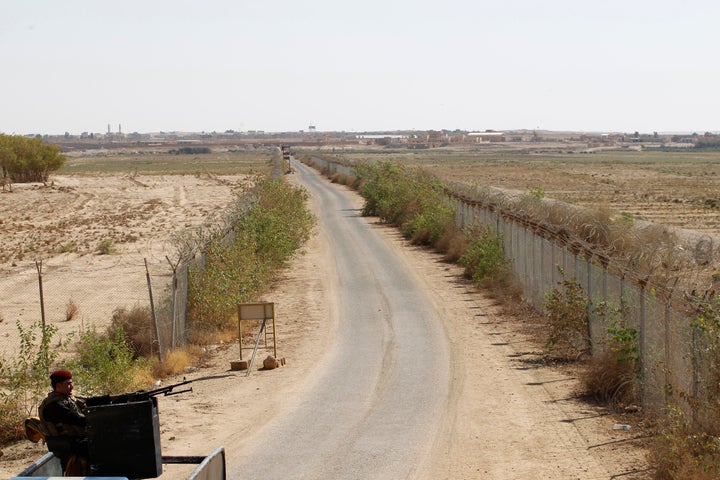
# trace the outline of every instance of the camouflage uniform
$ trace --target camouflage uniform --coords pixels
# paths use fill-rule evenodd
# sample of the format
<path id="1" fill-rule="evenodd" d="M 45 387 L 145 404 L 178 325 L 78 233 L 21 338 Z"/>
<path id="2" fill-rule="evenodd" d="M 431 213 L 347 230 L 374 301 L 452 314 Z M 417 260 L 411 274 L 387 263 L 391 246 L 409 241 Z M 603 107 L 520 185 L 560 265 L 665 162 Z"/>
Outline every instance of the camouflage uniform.
<path id="1" fill-rule="evenodd" d="M 57 392 L 52 390 L 38 408 L 41 429 L 46 438 L 48 449 L 54 453 L 60 460 L 64 471 L 70 457 L 74 454 L 87 458 L 88 454 L 87 438 L 85 429 L 86 418 L 83 412 L 86 408 L 84 402 L 72 396 Z"/>

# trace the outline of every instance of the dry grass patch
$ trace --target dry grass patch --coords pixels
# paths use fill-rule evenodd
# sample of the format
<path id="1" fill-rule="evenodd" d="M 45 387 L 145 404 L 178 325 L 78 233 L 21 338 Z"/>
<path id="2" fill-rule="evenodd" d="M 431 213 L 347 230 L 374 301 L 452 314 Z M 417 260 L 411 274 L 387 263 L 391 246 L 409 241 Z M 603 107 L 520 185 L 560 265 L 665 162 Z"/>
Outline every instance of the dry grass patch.
<path id="1" fill-rule="evenodd" d="M 342 173 L 334 173 L 329 177 L 331 182 L 343 185 L 351 185 L 357 181 L 355 177 Z"/>
<path id="2" fill-rule="evenodd" d="M 21 427 L 27 414 L 25 407 L 19 400 L 9 397 L 3 397 L 0 402 L 0 445 L 6 445 L 9 443 L 25 438 L 24 431 Z"/>
<path id="3" fill-rule="evenodd" d="M 140 306 L 136 306 L 129 309 L 122 307 L 117 309 L 113 312 L 110 331 L 116 331 L 116 327 L 121 327 L 129 343 L 133 347 L 135 357 L 150 357 L 157 347 L 151 312 L 149 307 Z"/>
<path id="4" fill-rule="evenodd" d="M 79 312 L 79 308 L 72 298 L 68 302 L 66 306 L 65 315 L 65 320 L 70 321 L 76 318 Z"/>
<path id="5" fill-rule="evenodd" d="M 587 361 L 586 368 L 581 369 L 579 374 L 580 380 L 583 385 L 586 394 L 619 412 L 623 407 L 634 403 L 636 399 L 635 387 L 636 383 L 636 366 L 634 362 L 623 359 L 614 350 L 606 350 L 600 354 L 592 357 Z"/>
<path id="6" fill-rule="evenodd" d="M 152 367 L 152 373 L 155 378 L 163 378 L 184 373 L 188 367 L 197 364 L 204 354 L 202 347 L 196 346 L 190 346 L 183 349 L 175 349 L 168 352 L 164 355 L 161 361 L 154 361 Z"/>
<path id="7" fill-rule="evenodd" d="M 467 252 L 470 246 L 470 242 L 467 236 L 463 232 L 458 229 L 452 229 L 443 233 L 438 240 L 435 246 L 436 250 L 444 254 L 444 261 L 451 263 L 457 263 L 460 258 Z"/>
<path id="8" fill-rule="evenodd" d="M 670 408 L 668 415 L 661 421 L 658 434 L 651 445 L 651 459 L 656 468 L 655 479 L 660 480 L 715 480 L 720 478 L 720 405 L 716 404 L 706 412 L 714 420 L 712 425 L 701 425 L 677 408 Z"/>

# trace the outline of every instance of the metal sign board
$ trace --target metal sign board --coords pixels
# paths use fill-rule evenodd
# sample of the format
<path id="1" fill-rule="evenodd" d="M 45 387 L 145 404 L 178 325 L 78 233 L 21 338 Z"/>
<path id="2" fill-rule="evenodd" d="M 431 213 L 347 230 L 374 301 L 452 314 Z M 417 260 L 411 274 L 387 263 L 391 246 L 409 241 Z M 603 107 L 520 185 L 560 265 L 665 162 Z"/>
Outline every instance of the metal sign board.
<path id="1" fill-rule="evenodd" d="M 243 347 L 243 334 L 242 321 L 262 321 L 259 333 L 256 340 L 248 370 L 249 375 L 250 369 L 261 339 L 264 338 L 266 347 L 267 345 L 268 336 L 272 337 L 273 349 L 274 356 L 277 357 L 276 341 L 276 333 L 274 313 L 274 303 L 270 302 L 256 302 L 250 303 L 238 304 L 238 336 L 240 360 L 243 360 L 242 350 L 247 347 Z"/>
<path id="2" fill-rule="evenodd" d="M 274 303 L 268 302 L 258 302 L 256 303 L 247 303 L 239 305 L 239 314 L 240 320 L 265 320 L 274 318 Z"/>

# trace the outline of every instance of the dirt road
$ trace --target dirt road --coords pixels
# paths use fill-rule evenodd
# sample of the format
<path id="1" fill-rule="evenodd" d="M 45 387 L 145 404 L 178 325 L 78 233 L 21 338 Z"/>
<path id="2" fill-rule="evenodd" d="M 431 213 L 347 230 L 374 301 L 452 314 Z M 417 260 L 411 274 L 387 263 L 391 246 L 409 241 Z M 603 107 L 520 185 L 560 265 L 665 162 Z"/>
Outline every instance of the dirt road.
<path id="1" fill-rule="evenodd" d="M 261 300 L 275 302 L 278 333 L 278 355 L 288 362 L 276 370 L 254 370 L 250 376 L 229 369 L 229 362 L 237 357 L 237 345 L 213 345 L 207 364 L 186 376 L 195 380 L 192 393 L 160 398 L 161 441 L 164 455 L 205 455 L 221 444 L 226 448 L 228 467 L 234 478 L 290 478 L 537 479 L 649 479 L 642 449 L 643 434 L 636 429 L 613 431 L 614 418 L 605 411 L 578 401 L 572 371 L 551 369 L 537 362 L 536 347 L 522 332 L 528 328 L 503 317 L 495 302 L 462 281 L 459 268 L 443 263 L 437 255 L 408 245 L 395 231 L 356 215 L 361 202 L 356 194 L 318 179 L 300 167 L 292 180 L 308 184 L 319 223 L 316 233 L 273 292 Z M 440 336 L 424 339 L 426 351 L 420 356 L 387 355 L 403 348 L 397 344 L 407 336 L 390 320 L 405 310 L 420 314 L 424 328 Z M 349 301 L 348 293 L 380 281 L 413 286 L 406 304 L 403 299 L 385 298 L 384 312 L 373 312 L 377 301 L 371 287 L 369 304 Z M 369 250 L 388 250 L 380 260 L 403 273 L 385 280 L 374 259 L 353 267 L 359 275 L 350 279 L 338 275 L 351 253 L 334 249 L 344 243 L 366 257 Z M 352 309 L 374 325 L 350 325 L 345 321 Z M 348 237 L 347 227 L 365 231 L 367 247 Z M 181 478 L 187 467 L 167 466 L 162 478 Z M 355 350 L 354 337 L 370 336 L 370 351 Z M 25 456 L 40 455 L 44 447 L 23 445 Z M 320 388 L 336 382 L 342 386 L 323 397 Z M 372 409 L 372 404 L 389 410 L 387 418 Z M 7 473 L 8 464 L 0 458 L 0 473 Z M 359 385 L 359 394 L 348 390 L 354 381 Z M 273 464 L 286 465 L 283 473 L 272 469 Z M 309 416 L 307 424 L 299 424 L 298 415 Z M 263 475 L 250 475 L 250 465 Z M 429 400 L 418 400 L 425 392 Z M 343 199 L 328 199 L 339 194 Z"/>
<path id="2" fill-rule="evenodd" d="M 322 274 L 330 279 L 326 299 L 330 305 L 331 321 L 338 322 L 328 352 L 312 375 L 313 384 L 293 399 L 302 404 L 289 409 L 257 437 L 252 437 L 237 473 L 256 478 L 284 478 L 290 472 L 294 478 L 385 478 L 600 479 L 623 473 L 626 478 L 642 478 L 642 462 L 626 453 L 632 433 L 612 431 L 613 419 L 572 399 L 575 380 L 566 373 L 538 367 L 531 362 L 533 354 L 509 325 L 494 317 L 496 310 L 488 300 L 458 280 L 458 272 L 427 253 L 407 247 L 394 232 L 357 218 L 346 202 L 359 206 L 353 194 L 338 196 L 338 190 L 303 167 L 298 169 L 298 177 L 311 191 L 328 246 L 322 249 L 335 267 Z M 385 293 L 385 304 L 375 305 L 373 295 Z M 423 335 L 427 335 L 426 344 L 407 346 Z M 405 332 L 407 322 L 423 331 Z M 279 452 L 272 447 L 277 441 L 287 446 Z M 430 328 L 426 322 L 435 323 L 442 331 Z M 368 351 L 368 340 L 378 348 Z M 262 467 L 249 471 L 251 465 Z"/>
<path id="3" fill-rule="evenodd" d="M 232 472 L 232 478 L 325 478 L 346 479 L 369 478 L 417 478 L 431 449 L 436 430 L 441 423 L 449 386 L 449 359 L 446 337 L 433 307 L 426 298 L 415 275 L 368 225 L 351 199 L 326 183 L 307 167 L 297 165 L 297 174 L 323 208 L 317 211 L 326 235 L 331 268 L 323 274 L 330 279 L 328 297 L 334 334 L 326 353 L 308 373 L 308 382 L 294 395 L 289 408 L 268 425 L 243 452 L 242 462 Z M 293 446 L 280 455 L 271 447 L 280 439 Z"/>

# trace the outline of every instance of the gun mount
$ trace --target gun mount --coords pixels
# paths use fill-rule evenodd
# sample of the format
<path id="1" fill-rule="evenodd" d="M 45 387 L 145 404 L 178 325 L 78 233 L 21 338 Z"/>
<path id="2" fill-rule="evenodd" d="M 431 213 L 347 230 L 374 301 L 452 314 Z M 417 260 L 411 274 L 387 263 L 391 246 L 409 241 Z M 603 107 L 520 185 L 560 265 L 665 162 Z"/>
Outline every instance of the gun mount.
<path id="1" fill-rule="evenodd" d="M 225 480 L 225 451 L 221 446 L 208 456 L 162 456 L 161 452 L 157 396 L 167 396 L 190 392 L 192 388 L 174 390 L 178 387 L 192 383 L 192 379 L 181 382 L 152 390 L 142 390 L 114 396 L 105 396 L 85 398 L 87 409 L 88 462 L 91 476 L 98 477 L 124 479 L 143 479 L 156 478 L 161 475 L 163 464 L 199 464 L 188 480 Z M 62 475 L 60 462 L 51 452 L 14 478 L 30 477 L 38 475 Z"/>
<path id="2" fill-rule="evenodd" d="M 177 391 L 172 391 L 177 387 L 189 384 L 193 382 L 192 380 L 187 380 L 183 377 L 183 381 L 178 383 L 152 390 L 139 390 L 134 392 L 126 393 L 114 396 L 110 396 L 92 397 L 84 399 L 89 407 L 108 404 L 118 404 L 144 401 L 160 395 L 167 396 L 180 394 L 188 392 L 192 392 L 192 387 Z"/>

